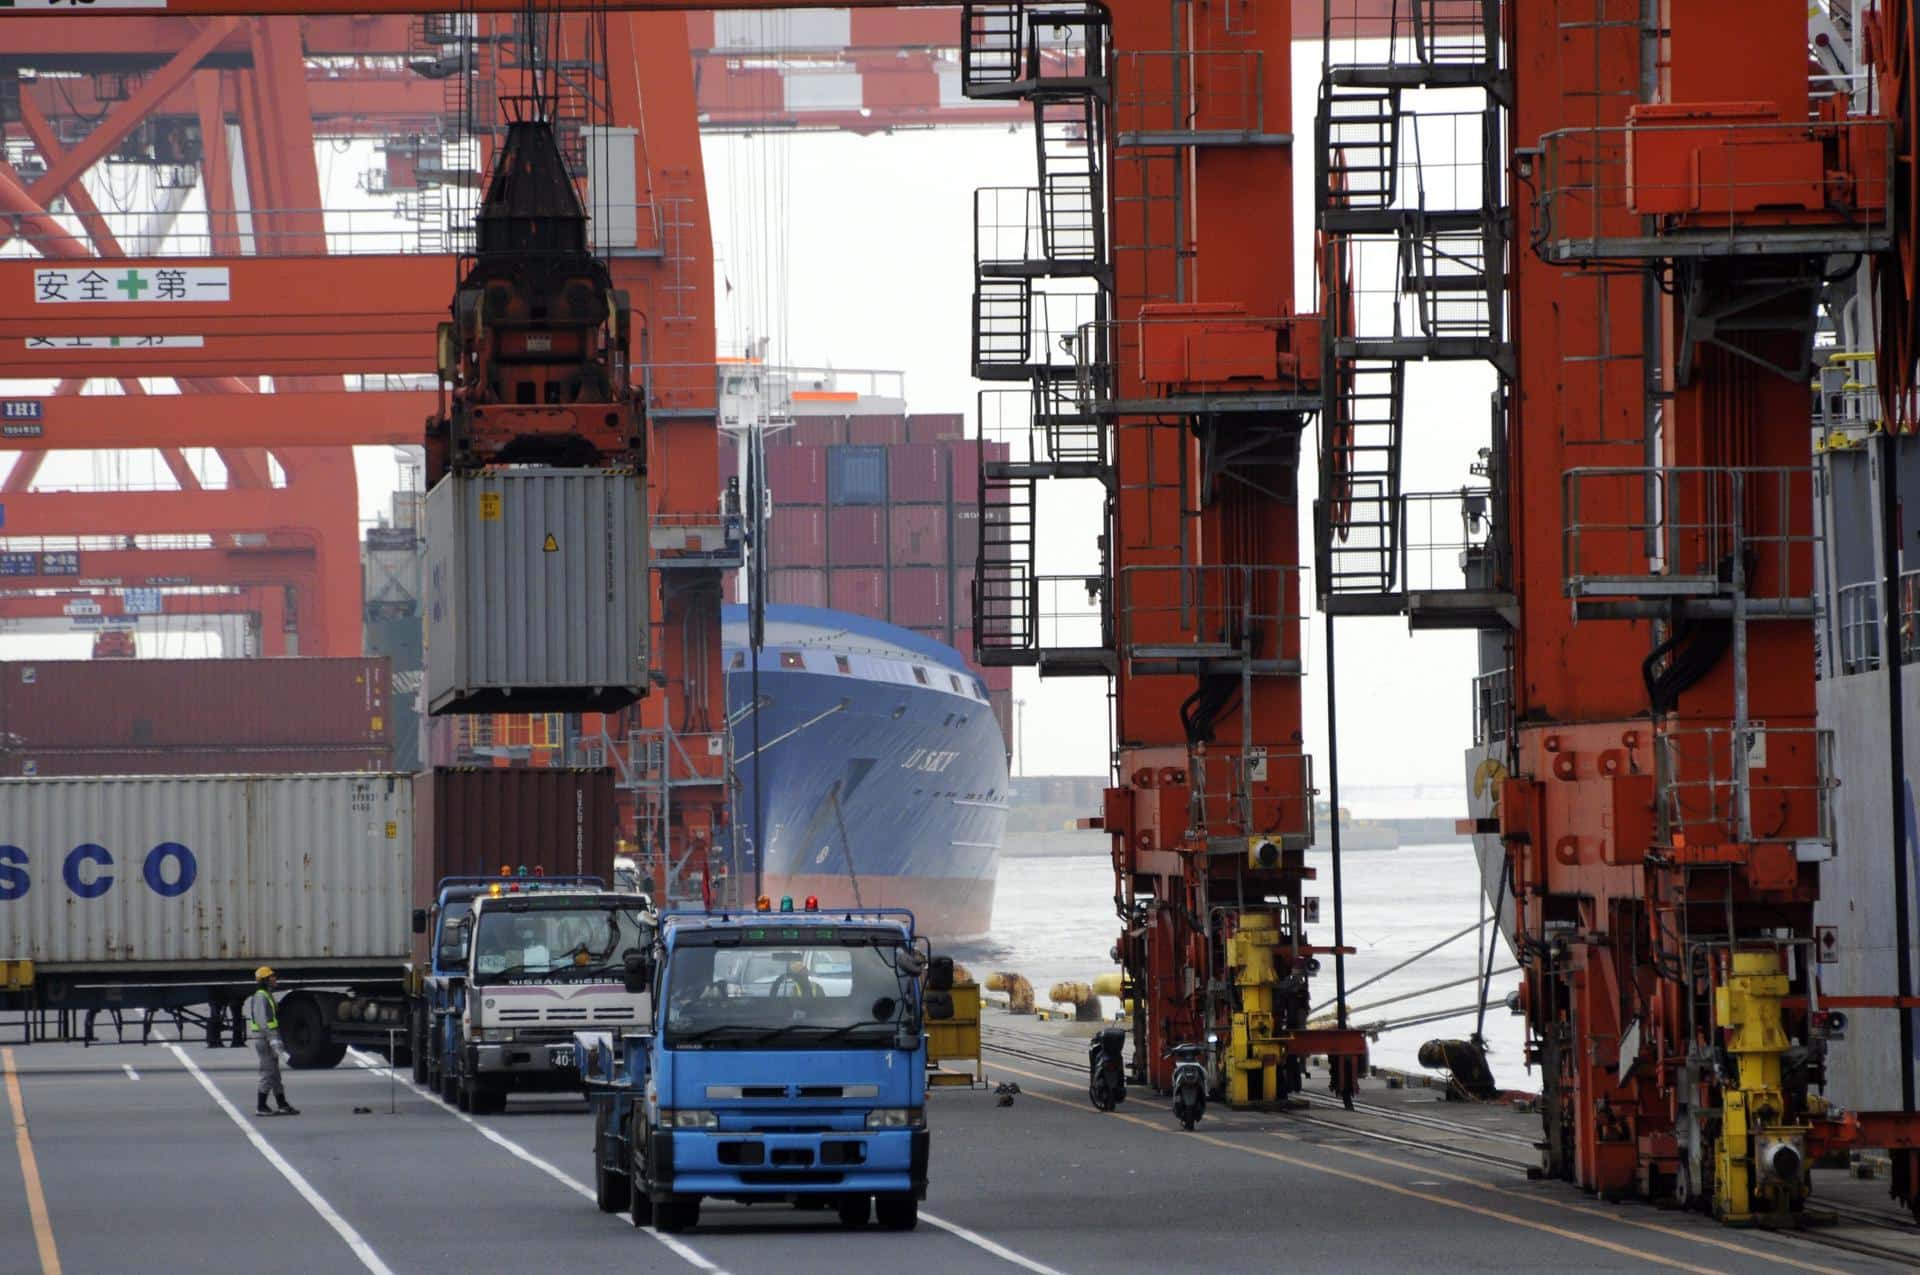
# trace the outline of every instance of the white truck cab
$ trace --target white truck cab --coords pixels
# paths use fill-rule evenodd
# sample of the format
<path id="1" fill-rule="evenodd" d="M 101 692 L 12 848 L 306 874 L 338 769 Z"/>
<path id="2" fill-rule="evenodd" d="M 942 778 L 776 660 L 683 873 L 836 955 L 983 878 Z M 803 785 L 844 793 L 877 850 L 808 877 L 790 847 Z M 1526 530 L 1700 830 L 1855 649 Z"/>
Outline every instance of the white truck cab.
<path id="1" fill-rule="evenodd" d="M 462 1109 L 484 1112 L 501 1110 L 510 1091 L 579 1092 L 582 1087 L 572 1037 L 575 1031 L 599 1029 L 621 1035 L 651 1026 L 651 994 L 626 991 L 623 974 L 628 953 L 648 951 L 658 925 L 649 898 L 631 893 L 574 888 L 545 889 L 508 884 L 478 897 L 466 922 L 467 972 L 459 1027 L 458 1070 L 453 1099 Z"/>

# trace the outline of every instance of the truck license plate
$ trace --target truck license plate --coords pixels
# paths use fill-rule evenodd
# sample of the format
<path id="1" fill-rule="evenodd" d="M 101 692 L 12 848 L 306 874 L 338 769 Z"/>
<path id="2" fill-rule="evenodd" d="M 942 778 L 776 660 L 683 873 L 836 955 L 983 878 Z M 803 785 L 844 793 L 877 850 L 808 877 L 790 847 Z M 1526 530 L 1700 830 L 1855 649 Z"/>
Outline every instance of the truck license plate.
<path id="1" fill-rule="evenodd" d="M 572 1067 L 574 1063 L 574 1052 L 572 1046 L 554 1047 L 551 1052 L 552 1064 L 558 1067 Z"/>

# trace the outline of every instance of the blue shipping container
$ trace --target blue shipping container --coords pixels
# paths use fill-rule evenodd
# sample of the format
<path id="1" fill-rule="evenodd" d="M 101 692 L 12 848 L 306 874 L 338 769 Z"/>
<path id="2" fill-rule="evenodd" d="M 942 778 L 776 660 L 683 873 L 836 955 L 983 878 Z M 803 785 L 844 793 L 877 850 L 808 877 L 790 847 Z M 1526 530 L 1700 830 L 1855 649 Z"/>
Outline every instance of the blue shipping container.
<path id="1" fill-rule="evenodd" d="M 887 448 L 876 446 L 836 445 L 829 449 L 829 501 L 836 505 L 870 505 L 885 504 L 887 497 Z"/>

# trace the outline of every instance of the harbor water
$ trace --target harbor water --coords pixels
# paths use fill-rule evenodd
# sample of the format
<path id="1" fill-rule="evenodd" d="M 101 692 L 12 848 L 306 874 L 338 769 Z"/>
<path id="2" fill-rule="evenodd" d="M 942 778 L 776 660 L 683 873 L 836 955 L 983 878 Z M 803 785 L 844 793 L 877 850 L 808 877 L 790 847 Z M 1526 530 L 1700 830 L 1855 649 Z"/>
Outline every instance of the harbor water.
<path id="1" fill-rule="evenodd" d="M 1364 988 L 1358 985 L 1477 921 L 1482 915 L 1473 848 L 1465 842 L 1343 854 L 1346 938 L 1356 952 L 1347 962 L 1351 1022 L 1361 1026 L 1473 1006 L 1479 997 L 1475 974 L 1486 959 L 1486 929 L 1467 935 Z M 1111 863 L 1104 855 L 1022 857 L 1016 836 L 1001 861 L 991 938 L 951 949 L 980 976 L 1001 968 L 1027 975 L 1042 1001 L 1055 981 L 1084 981 L 1116 969 L 1108 955 L 1118 935 Z M 1538 1074 L 1524 1067 L 1522 1020 L 1508 1013 L 1503 1000 L 1518 985 L 1510 953 L 1498 944 L 1484 1031 L 1495 1076 L 1508 1089 L 1538 1090 Z M 1458 1017 L 1385 1031 L 1371 1044 L 1374 1065 L 1420 1073 L 1416 1055 L 1421 1042 L 1438 1037 L 1466 1037 L 1474 1028 L 1472 1012 Z M 1331 874 L 1326 850 L 1309 851 L 1309 863 L 1320 872 L 1308 891 L 1321 899 L 1322 922 L 1312 933 L 1318 943 L 1332 944 Z M 1332 1001 L 1335 983 L 1330 958 L 1314 985 L 1315 1006 Z"/>

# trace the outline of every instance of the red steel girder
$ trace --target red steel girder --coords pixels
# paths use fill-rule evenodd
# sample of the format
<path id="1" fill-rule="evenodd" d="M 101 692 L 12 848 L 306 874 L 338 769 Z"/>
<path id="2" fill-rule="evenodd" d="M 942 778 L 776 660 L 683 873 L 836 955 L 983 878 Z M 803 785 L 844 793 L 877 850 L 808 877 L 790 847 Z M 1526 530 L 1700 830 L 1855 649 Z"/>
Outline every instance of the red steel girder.
<path id="1" fill-rule="evenodd" d="M 300 0 L 167 0 L 168 15 L 367 15 L 370 19 L 382 15 L 445 12 L 443 0 Z M 556 0 L 550 9 L 562 12 L 684 12 L 687 0 L 617 0 L 612 5 L 599 0 Z M 0 8 L 0 15 L 13 22 L 56 21 L 74 17 L 128 21 L 153 21 L 151 14 L 97 5 L 77 7 L 55 19 L 46 18 L 44 11 Z M 834 9 L 910 11 L 921 8 L 954 12 L 951 6 L 900 5 L 896 0 L 797 0 L 779 7 L 790 9 Z M 1288 0 L 1291 33 L 1317 33 L 1324 13 L 1322 0 Z M 767 9 L 766 0 L 704 0 L 701 9 L 712 12 L 741 12 Z M 469 12 L 515 14 L 525 9 L 519 0 L 472 0 L 465 9 Z M 1378 0 L 1374 3 L 1352 6 L 1358 14 L 1390 14 L 1393 0 Z M 911 29 L 911 19 L 897 19 Z"/>
<path id="2" fill-rule="evenodd" d="M 309 391 L 256 396 L 192 393 L 148 396 L 135 412 L 120 396 L 76 396 L 42 399 L 41 433 L 35 437 L 0 437 L 0 452 L 51 449 L 129 449 L 154 447 L 158 438 L 175 447 L 309 447 L 418 444 L 423 420 L 435 409 L 437 397 L 432 391 Z"/>
<path id="3" fill-rule="evenodd" d="M 104 618 L 136 620 L 141 616 L 127 613 L 123 597 L 115 593 L 78 590 L 64 593 L 0 593 L 0 620 L 73 619 L 65 608 L 77 599 L 89 599 L 99 608 L 98 614 Z M 261 614 L 265 599 L 281 591 L 276 587 L 255 588 L 219 593 L 166 593 L 161 597 L 162 614 L 170 616 L 195 616 Z"/>
<path id="4" fill-rule="evenodd" d="M 345 257 L 173 258 L 115 263 L 112 268 L 222 267 L 230 270 L 231 302 L 35 304 L 35 271 L 58 267 L 78 278 L 88 267 L 26 259 L 0 261 L 0 297 L 8 300 L 0 316 L 0 378 L 124 375 L 247 376 L 336 375 L 343 372 L 424 373 L 435 368 L 433 340 L 452 273 L 450 258 L 395 254 Z M 200 348 L 142 347 L 140 338 L 200 337 Z M 122 338 L 120 347 L 77 348 L 67 344 L 76 339 L 108 340 Z"/>
<path id="5" fill-rule="evenodd" d="M 311 537 L 277 536 L 270 544 L 193 549 L 78 550 L 79 569 L 75 577 L 12 577 L 3 582 L 8 586 L 59 590 L 84 580 L 90 588 L 168 588 L 310 583 L 317 577 L 317 548 Z"/>
<path id="6" fill-rule="evenodd" d="M 278 530 L 293 532 L 303 527 L 299 510 L 290 506 L 287 488 L 132 492 L 108 491 L 37 491 L 7 495 L 4 500 L 5 528 L 8 537 L 41 537 L 90 535 L 238 534 Z"/>
<path id="7" fill-rule="evenodd" d="M 168 62 L 146 78 L 130 96 L 107 114 L 82 142 L 50 165 L 47 172 L 31 187 L 31 193 L 42 202 L 65 193 L 69 185 L 96 162 L 103 158 L 144 118 L 161 99 L 185 81 L 206 54 L 234 28 L 232 18 L 218 18 L 204 25 Z"/>

